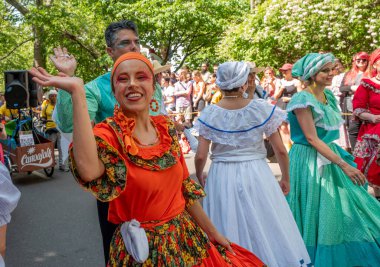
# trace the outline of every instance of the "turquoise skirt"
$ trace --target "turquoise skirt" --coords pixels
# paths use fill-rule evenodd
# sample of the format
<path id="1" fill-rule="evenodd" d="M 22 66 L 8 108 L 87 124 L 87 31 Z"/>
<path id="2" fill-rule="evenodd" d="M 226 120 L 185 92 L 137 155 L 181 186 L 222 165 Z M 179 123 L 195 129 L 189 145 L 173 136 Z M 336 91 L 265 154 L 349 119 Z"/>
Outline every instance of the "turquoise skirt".
<path id="1" fill-rule="evenodd" d="M 314 147 L 308 145 L 294 144 L 290 152 L 290 178 L 291 189 L 287 199 L 312 261 L 316 267 L 351 267 L 355 266 L 368 267 L 380 266 L 380 203 L 368 193 L 365 186 L 354 185 L 351 181 L 337 165 L 320 156 Z M 329 147 L 337 154 L 350 164 L 354 165 L 352 156 L 332 142 Z"/>

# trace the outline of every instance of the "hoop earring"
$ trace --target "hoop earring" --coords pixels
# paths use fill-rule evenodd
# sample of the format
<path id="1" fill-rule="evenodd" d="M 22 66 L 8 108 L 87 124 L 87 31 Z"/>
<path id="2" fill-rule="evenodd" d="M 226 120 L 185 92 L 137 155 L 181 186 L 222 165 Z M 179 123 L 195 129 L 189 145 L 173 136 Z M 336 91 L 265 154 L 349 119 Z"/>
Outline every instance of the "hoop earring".
<path id="1" fill-rule="evenodd" d="M 242 95 L 243 98 L 246 99 L 247 99 L 249 95 L 247 94 L 249 93 L 244 92 Z"/>
<path id="2" fill-rule="evenodd" d="M 152 100 L 150 102 L 149 106 L 151 111 L 153 112 L 157 112 L 159 109 L 159 105 L 158 101 L 152 98 Z M 153 106 L 153 102 L 155 106 L 154 108 Z"/>

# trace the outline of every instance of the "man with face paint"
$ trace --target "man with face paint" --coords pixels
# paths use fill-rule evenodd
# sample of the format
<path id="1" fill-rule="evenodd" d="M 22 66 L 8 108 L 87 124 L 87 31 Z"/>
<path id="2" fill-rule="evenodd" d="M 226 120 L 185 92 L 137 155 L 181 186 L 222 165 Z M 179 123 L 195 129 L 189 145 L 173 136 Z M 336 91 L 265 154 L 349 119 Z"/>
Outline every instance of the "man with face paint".
<path id="1" fill-rule="evenodd" d="M 114 107 L 117 102 L 111 88 L 111 71 L 96 78 L 85 85 L 86 100 L 90 119 L 96 124 L 113 115 Z M 111 23 L 107 28 L 105 32 L 105 38 L 107 47 L 106 51 L 114 62 L 122 55 L 128 52 L 140 52 L 140 44 L 137 27 L 133 21 L 127 20 Z M 73 131 L 72 101 L 69 93 L 59 89 L 56 108 L 57 113 L 56 122 L 60 130 L 65 133 L 69 133 Z M 103 239 L 103 246 L 106 265 L 109 257 L 109 249 L 112 236 L 117 226 L 107 221 L 108 209 L 108 203 L 97 201 L 99 222 Z M 50 57 L 57 70 L 69 76 L 74 76 L 77 65 L 75 58 L 64 48 L 54 48 L 54 55 Z M 162 102 L 162 95 L 161 90 L 155 90 L 153 98 L 157 100 L 156 104 Z M 155 112 L 150 111 L 150 115 L 158 115 L 160 108 L 154 107 Z"/>

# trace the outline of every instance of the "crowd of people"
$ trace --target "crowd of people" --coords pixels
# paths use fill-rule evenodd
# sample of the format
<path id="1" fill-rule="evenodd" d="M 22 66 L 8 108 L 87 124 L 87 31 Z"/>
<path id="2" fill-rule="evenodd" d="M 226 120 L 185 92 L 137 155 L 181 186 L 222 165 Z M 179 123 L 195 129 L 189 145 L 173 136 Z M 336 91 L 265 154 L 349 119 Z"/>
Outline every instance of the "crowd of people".
<path id="1" fill-rule="evenodd" d="M 56 128 L 61 132 L 74 134 L 70 151 L 70 167 L 77 183 L 96 197 L 106 266 L 265 266 L 282 267 L 314 266 L 319 267 L 352 266 L 378 266 L 380 260 L 380 48 L 369 54 L 361 52 L 354 56 L 351 69 L 345 73 L 343 64 L 330 53 L 309 53 L 293 64 L 285 63 L 279 70 L 279 77 L 273 67 L 260 68 L 253 62 L 228 62 L 213 65 L 213 73 L 207 61 L 194 71 L 184 66 L 176 73 L 171 71 L 171 66 L 141 55 L 137 27 L 132 21 L 122 21 L 109 24 L 105 34 L 108 55 L 114 60 L 113 70 L 86 84 L 74 75 L 77 65 L 76 58 L 63 48 L 55 48 L 51 60 L 60 74 L 55 77 L 42 68 L 31 68 L 34 81 L 43 86 L 59 88 L 54 108 L 45 108 L 50 117 L 54 109 Z M 268 144 L 273 150 L 283 175 L 279 182 L 274 177 L 267 162 Z M 183 154 L 194 150 L 197 182 L 190 177 Z M 204 169 L 209 156 L 212 162 L 207 174 Z M 368 186 L 373 187 L 375 198 L 368 193 Z M 0 189 L 0 215 L 2 215 L 2 195 Z"/>

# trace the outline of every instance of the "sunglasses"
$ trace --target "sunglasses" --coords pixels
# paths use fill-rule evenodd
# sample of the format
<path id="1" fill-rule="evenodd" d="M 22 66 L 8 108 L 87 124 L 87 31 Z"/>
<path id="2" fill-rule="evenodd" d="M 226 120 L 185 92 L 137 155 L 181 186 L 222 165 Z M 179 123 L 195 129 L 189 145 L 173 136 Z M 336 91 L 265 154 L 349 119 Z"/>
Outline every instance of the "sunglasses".
<path id="1" fill-rule="evenodd" d="M 362 62 L 365 63 L 369 60 L 365 59 L 356 59 L 356 62 L 358 63 Z"/>

